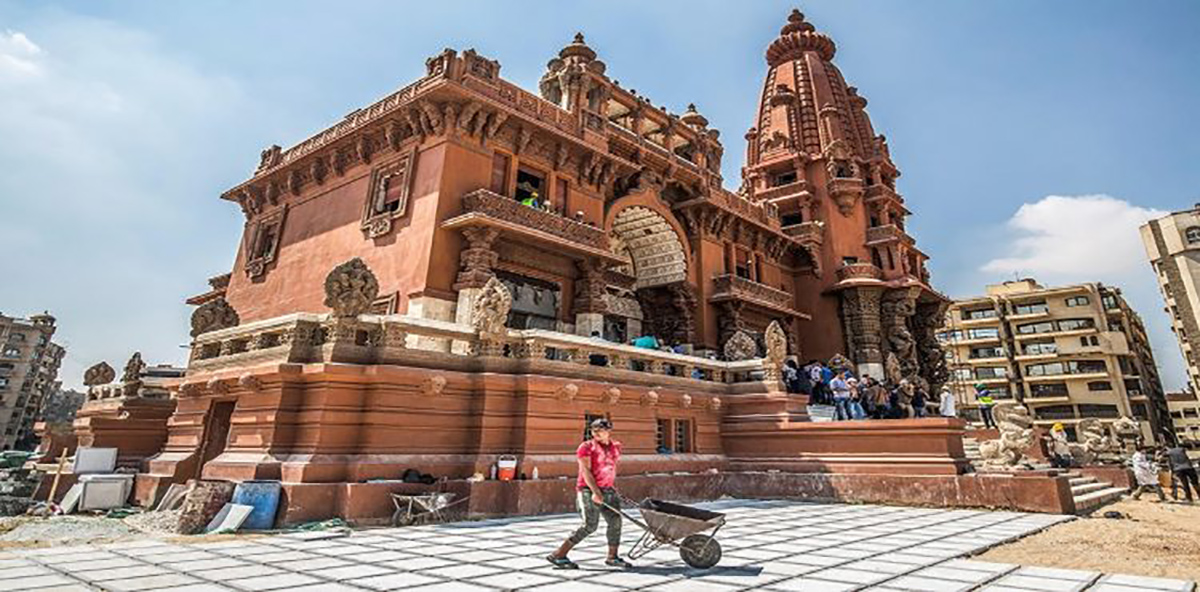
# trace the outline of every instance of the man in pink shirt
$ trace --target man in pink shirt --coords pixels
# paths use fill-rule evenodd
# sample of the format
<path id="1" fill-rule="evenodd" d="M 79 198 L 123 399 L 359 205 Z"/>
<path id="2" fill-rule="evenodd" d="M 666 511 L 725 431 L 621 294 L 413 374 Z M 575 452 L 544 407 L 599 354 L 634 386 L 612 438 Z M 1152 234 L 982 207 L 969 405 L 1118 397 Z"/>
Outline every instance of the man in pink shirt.
<path id="1" fill-rule="evenodd" d="M 614 487 L 621 450 L 621 443 L 611 438 L 612 425 L 609 420 L 602 418 L 593 421 L 590 427 L 592 438 L 582 443 L 577 450 L 578 471 L 576 504 L 584 523 L 553 553 L 546 557 L 554 566 L 565 569 L 577 569 L 578 565 L 567 558 L 568 551 L 597 529 L 600 515 L 604 516 L 608 546 L 606 565 L 623 568 L 632 566 L 618 555 L 621 532 L 621 517 L 613 508 L 620 508 L 620 499 Z"/>

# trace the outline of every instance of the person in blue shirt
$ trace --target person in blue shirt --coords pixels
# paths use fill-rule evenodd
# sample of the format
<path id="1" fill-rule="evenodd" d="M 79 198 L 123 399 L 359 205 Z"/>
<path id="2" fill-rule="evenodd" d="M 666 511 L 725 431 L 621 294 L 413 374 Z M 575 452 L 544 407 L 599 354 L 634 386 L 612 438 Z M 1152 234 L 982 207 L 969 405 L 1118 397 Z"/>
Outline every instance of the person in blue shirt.
<path id="1" fill-rule="evenodd" d="M 656 350 L 660 347 L 657 338 L 652 335 L 643 335 L 632 340 L 632 345 L 639 348 L 652 349 Z"/>

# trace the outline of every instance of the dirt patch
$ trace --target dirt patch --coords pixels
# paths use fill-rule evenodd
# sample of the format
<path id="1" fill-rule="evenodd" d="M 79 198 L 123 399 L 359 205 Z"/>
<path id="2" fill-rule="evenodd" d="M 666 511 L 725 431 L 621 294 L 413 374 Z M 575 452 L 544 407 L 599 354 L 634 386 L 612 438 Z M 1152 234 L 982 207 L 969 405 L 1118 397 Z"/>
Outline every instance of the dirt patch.
<path id="1" fill-rule="evenodd" d="M 139 538 L 139 533 L 131 529 L 120 520 L 99 517 L 79 516 L 58 516 L 49 518 L 30 518 L 24 520 L 0 536 L 0 548 L 104 543 Z"/>
<path id="2" fill-rule="evenodd" d="M 1035 535 L 992 549 L 977 557 L 981 560 L 1050 567 L 1093 570 L 1108 573 L 1200 580 L 1200 505 L 1152 502 L 1144 495 L 1141 501 L 1124 500 L 1104 507 L 1093 515 L 1055 526 Z M 1130 519 L 1108 519 L 1103 517 L 1103 512 L 1119 511 Z"/>

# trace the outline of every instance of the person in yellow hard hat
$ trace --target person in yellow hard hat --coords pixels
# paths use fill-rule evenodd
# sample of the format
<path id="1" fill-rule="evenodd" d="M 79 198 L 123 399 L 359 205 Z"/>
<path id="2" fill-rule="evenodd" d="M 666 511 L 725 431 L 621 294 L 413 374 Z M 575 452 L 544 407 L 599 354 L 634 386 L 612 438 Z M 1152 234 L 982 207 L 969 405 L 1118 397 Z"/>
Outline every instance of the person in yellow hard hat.
<path id="1" fill-rule="evenodd" d="M 1057 468 L 1069 468 L 1072 463 L 1072 457 L 1065 428 L 1061 422 L 1057 422 L 1051 427 L 1050 436 L 1050 445 L 1051 465 Z"/>

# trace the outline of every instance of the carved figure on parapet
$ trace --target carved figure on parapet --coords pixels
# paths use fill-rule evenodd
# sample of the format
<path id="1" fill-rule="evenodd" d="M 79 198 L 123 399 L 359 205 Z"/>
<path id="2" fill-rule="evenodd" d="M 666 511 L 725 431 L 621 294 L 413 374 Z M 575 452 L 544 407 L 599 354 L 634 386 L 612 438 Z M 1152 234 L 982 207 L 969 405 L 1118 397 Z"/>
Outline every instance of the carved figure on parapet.
<path id="1" fill-rule="evenodd" d="M 84 386 L 97 386 L 111 383 L 115 378 L 115 371 L 110 365 L 102 361 L 86 369 L 83 380 Z"/>
<path id="2" fill-rule="evenodd" d="M 326 296 L 324 304 L 332 309 L 335 316 L 342 318 L 353 318 L 368 311 L 372 303 L 378 297 L 379 287 L 377 279 L 363 261 L 356 257 L 333 268 L 326 278 L 324 287 Z"/>
<path id="3" fill-rule="evenodd" d="M 980 444 L 980 454 L 985 469 L 1010 471 L 1031 468 L 1026 452 L 1034 442 L 1033 419 L 1028 409 L 1019 403 L 1006 401 L 995 405 L 993 412 L 997 421 L 1000 434 L 998 439 L 985 441 Z"/>
<path id="4" fill-rule="evenodd" d="M 222 295 L 200 305 L 193 313 L 191 317 L 191 331 L 190 335 L 194 338 L 204 333 L 237 326 L 240 322 L 237 312 L 226 300 Z"/>
<path id="5" fill-rule="evenodd" d="M 757 357 L 758 349 L 754 339 L 747 332 L 739 330 L 734 332 L 724 345 L 723 352 L 726 361 L 735 361 L 748 360 Z"/>
<path id="6" fill-rule="evenodd" d="M 765 349 L 766 353 L 764 363 L 768 380 L 777 380 L 781 378 L 787 352 L 787 336 L 778 321 L 772 321 L 768 326 L 764 334 Z"/>
<path id="7" fill-rule="evenodd" d="M 507 333 L 506 322 L 512 307 L 513 298 L 510 292 L 499 279 L 493 276 L 484 286 L 478 297 L 471 315 L 471 325 L 483 337 L 502 336 Z"/>
<path id="8" fill-rule="evenodd" d="M 122 378 L 122 382 L 128 383 L 140 381 L 142 374 L 148 365 L 143 360 L 140 352 L 135 352 L 128 361 L 124 369 Z"/>
<path id="9" fill-rule="evenodd" d="M 277 165 L 282 161 L 282 148 L 277 145 L 272 145 L 260 152 L 260 162 L 255 173 L 268 169 Z"/>

